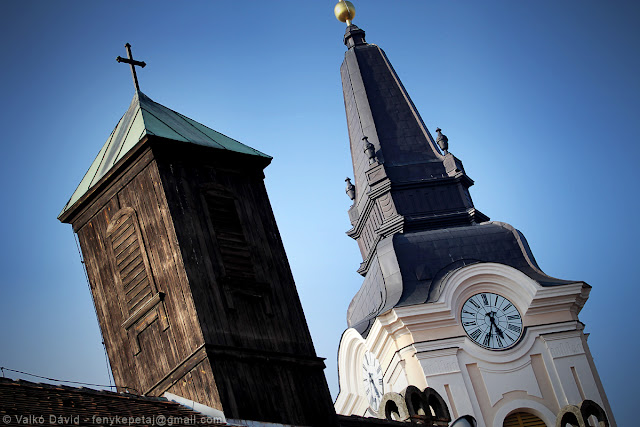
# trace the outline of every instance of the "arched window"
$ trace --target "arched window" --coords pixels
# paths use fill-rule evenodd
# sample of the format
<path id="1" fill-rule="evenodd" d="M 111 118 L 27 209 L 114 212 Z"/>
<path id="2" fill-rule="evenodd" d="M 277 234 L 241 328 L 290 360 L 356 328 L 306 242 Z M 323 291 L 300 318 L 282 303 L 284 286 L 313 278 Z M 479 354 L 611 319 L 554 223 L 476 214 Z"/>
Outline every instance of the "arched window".
<path id="1" fill-rule="evenodd" d="M 506 417 L 503 423 L 503 427 L 547 427 L 545 423 L 541 419 L 534 415 L 530 413 L 524 412 L 518 412 L 510 415 Z"/>

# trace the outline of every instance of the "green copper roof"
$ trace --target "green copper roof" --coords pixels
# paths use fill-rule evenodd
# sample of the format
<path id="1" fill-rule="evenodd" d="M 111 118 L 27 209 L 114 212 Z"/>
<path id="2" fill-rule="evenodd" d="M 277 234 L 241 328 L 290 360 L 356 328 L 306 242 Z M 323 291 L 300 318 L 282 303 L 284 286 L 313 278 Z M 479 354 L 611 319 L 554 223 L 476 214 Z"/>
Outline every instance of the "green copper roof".
<path id="1" fill-rule="evenodd" d="M 137 92 L 134 97 L 127 111 L 121 119 L 100 151 L 79 185 L 59 215 L 63 214 L 86 193 L 122 158 L 146 135 L 152 135 L 178 141 L 267 158 L 271 157 L 203 125 L 181 114 L 155 102 L 141 92 Z"/>

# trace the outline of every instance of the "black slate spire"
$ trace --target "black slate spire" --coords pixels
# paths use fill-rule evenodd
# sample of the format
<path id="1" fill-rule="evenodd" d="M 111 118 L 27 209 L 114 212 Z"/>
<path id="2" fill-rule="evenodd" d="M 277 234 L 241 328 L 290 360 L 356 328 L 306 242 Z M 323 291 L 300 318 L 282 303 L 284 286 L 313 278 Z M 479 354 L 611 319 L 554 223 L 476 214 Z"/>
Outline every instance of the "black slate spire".
<path id="1" fill-rule="evenodd" d="M 348 47 L 341 70 L 353 165 L 356 197 L 349 215 L 354 228 L 347 233 L 358 241 L 365 263 L 379 240 L 393 233 L 473 224 L 489 219 L 474 208 L 468 189 L 474 182 L 465 174 L 461 161 L 448 153 L 441 153 L 387 57 L 381 48 L 365 41 L 365 31 L 352 24 L 347 27 L 343 42 Z M 365 148 L 372 143 L 374 156 Z M 364 264 L 359 271 L 364 274 L 368 268 Z"/>
<path id="2" fill-rule="evenodd" d="M 474 183 L 466 174 L 460 160 L 448 152 L 448 138 L 438 130 L 438 141 L 434 140 L 382 49 L 365 41 L 363 30 L 350 23 L 344 38 L 347 49 L 341 71 L 354 175 L 354 188 L 348 184 L 347 192 L 354 201 L 348 213 L 353 228 L 346 233 L 358 242 L 363 260 L 358 271 L 365 277 L 363 285 L 350 304 L 347 316 L 349 325 L 365 336 L 378 315 L 394 307 L 435 302 L 442 289 L 442 280 L 451 271 L 478 262 L 496 262 L 514 267 L 544 286 L 552 286 L 569 282 L 547 276 L 539 269 L 523 235 L 506 223 L 488 222 L 489 218 L 475 209 L 468 189 Z"/>

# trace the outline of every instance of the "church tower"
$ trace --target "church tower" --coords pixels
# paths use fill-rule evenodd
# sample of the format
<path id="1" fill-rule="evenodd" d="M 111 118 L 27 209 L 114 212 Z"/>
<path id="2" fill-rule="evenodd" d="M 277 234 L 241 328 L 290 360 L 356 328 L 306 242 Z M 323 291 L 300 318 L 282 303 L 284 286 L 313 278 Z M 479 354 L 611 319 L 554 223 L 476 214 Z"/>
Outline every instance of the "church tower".
<path id="1" fill-rule="evenodd" d="M 346 233 L 357 242 L 363 258 L 358 270 L 365 280 L 347 310 L 348 328 L 343 334 L 338 355 L 340 393 L 335 404 L 337 412 L 405 421 L 430 419 L 433 425 L 448 425 L 442 420 L 471 416 L 480 427 L 581 425 L 591 418 L 615 427 L 611 410 L 588 347 L 578 315 L 588 298 L 590 286 L 583 282 L 563 280 L 546 275 L 537 264 L 524 236 L 509 224 L 492 221 L 475 208 L 469 192 L 474 180 L 467 176 L 461 161 L 448 151 L 448 139 L 438 128 L 435 141 L 424 123 L 382 48 L 365 41 L 365 32 L 351 22 L 356 13 L 351 3 L 343 0 L 336 5 L 336 16 L 348 25 L 343 39 L 347 49 L 341 72 L 354 176 L 353 183 L 347 179 L 347 193 L 354 202 L 348 213 L 352 228 Z"/>
<path id="2" fill-rule="evenodd" d="M 98 154 L 58 219 L 71 225 L 79 240 L 98 318 L 118 390 L 159 397 L 168 392 L 224 412 L 227 418 L 309 426 L 332 426 L 337 421 L 323 371 L 324 361 L 317 358 L 263 181 L 263 171 L 272 158 L 157 103 L 139 91 L 133 65 L 145 65 L 132 59 L 128 45 L 129 58 L 117 60 L 131 64 L 137 89 L 130 106 Z"/>

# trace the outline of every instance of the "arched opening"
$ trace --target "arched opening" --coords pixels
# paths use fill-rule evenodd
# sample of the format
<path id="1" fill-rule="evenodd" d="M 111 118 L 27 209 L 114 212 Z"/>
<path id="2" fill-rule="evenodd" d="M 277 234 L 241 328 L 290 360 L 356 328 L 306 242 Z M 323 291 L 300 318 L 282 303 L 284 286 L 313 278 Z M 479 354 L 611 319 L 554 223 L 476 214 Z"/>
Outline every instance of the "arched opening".
<path id="1" fill-rule="evenodd" d="M 590 415 L 586 421 L 588 427 L 599 427 L 599 421 L 595 415 Z"/>
<path id="2" fill-rule="evenodd" d="M 424 396 L 424 393 L 414 386 L 410 386 L 405 389 L 404 394 L 409 416 L 422 416 L 431 415 L 428 405 Z"/>
<path id="3" fill-rule="evenodd" d="M 381 418 L 392 421 L 406 421 L 409 417 L 407 405 L 403 396 L 397 393 L 389 392 L 383 395 L 378 413 L 379 418 Z"/>
<path id="4" fill-rule="evenodd" d="M 397 405 L 394 401 L 389 400 L 386 404 L 385 409 L 385 418 L 388 420 L 399 421 L 401 420 L 400 413 L 399 409 Z"/>
<path id="5" fill-rule="evenodd" d="M 540 418 L 530 413 L 524 412 L 516 412 L 506 417 L 503 423 L 503 427 L 548 427 Z"/>
<path id="6" fill-rule="evenodd" d="M 580 427 L 580 424 L 575 414 L 571 413 L 565 413 L 562 418 L 560 422 L 560 426 L 563 427 Z"/>
<path id="7" fill-rule="evenodd" d="M 449 411 L 445 401 L 433 388 L 427 387 L 424 391 L 425 400 L 430 410 L 432 416 L 436 419 L 447 422 L 451 421 L 451 419 Z"/>
<path id="8" fill-rule="evenodd" d="M 605 411 L 595 402 L 591 400 L 584 400 L 580 406 L 580 411 L 583 417 L 586 426 L 591 427 L 609 427 L 609 423 Z"/>
<path id="9" fill-rule="evenodd" d="M 422 416 L 426 415 L 426 412 L 424 407 L 424 403 L 421 397 L 418 393 L 416 393 L 411 395 L 411 401 L 413 410 L 414 408 L 415 415 L 419 415 Z"/>
<path id="10" fill-rule="evenodd" d="M 558 416 L 556 424 L 556 427 L 586 427 L 582 414 L 577 406 L 573 405 L 566 405 L 562 410 Z"/>

